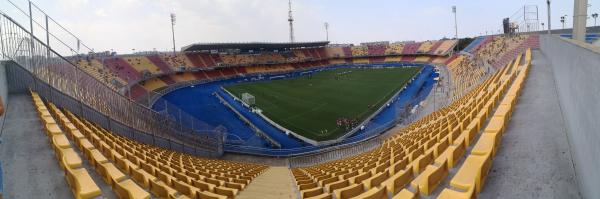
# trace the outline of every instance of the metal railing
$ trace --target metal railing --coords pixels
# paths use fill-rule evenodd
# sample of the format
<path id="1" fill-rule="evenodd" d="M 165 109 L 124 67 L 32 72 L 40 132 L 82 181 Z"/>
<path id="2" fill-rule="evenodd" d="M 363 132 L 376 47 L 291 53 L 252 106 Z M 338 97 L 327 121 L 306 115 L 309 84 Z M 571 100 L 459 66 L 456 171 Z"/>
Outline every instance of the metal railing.
<path id="1" fill-rule="evenodd" d="M 142 132 L 157 138 L 164 138 L 168 140 L 169 145 L 180 142 L 184 149 L 213 156 L 220 156 L 223 152 L 223 138 L 222 133 L 215 131 L 199 131 L 189 128 L 165 114 L 160 113 L 139 104 L 122 95 L 82 70 L 63 57 L 46 43 L 38 39 L 34 34 L 4 13 L 0 13 L 0 49 L 4 58 L 13 61 L 24 69 L 27 73 L 15 73 L 21 75 L 23 79 L 30 78 L 34 79 L 35 84 L 29 84 L 30 88 L 41 93 L 60 93 L 68 98 L 56 98 L 53 102 L 59 104 L 62 99 L 71 98 L 73 102 L 90 108 L 104 116 L 109 120 L 122 125 L 123 129 L 128 129 L 129 131 Z M 13 81 L 18 77 L 12 76 Z M 26 77 L 28 72 L 31 77 Z M 42 96 L 53 96 L 47 94 Z M 33 23 L 31 18 L 31 28 Z"/>

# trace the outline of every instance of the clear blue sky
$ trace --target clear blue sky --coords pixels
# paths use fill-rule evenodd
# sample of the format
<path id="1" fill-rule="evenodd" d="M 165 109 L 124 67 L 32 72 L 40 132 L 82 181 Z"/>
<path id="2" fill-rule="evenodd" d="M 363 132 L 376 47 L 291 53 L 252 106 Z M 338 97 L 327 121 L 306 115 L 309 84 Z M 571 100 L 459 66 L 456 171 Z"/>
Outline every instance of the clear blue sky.
<path id="1" fill-rule="evenodd" d="M 84 43 L 98 51 L 113 49 L 121 53 L 130 53 L 132 48 L 138 50 L 166 50 L 171 48 L 171 34 L 169 13 L 173 12 L 177 14 L 176 35 L 178 49 L 182 46 L 198 42 L 263 41 L 288 41 L 287 0 L 32 0 L 51 16 L 81 38 Z M 330 23 L 330 40 L 335 43 L 357 43 L 367 41 L 378 41 L 431 40 L 454 36 L 454 23 L 451 6 L 455 4 L 458 8 L 459 37 L 474 36 L 487 32 L 498 31 L 501 27 L 501 19 L 512 15 L 524 5 L 538 5 L 540 22 L 546 23 L 546 0 L 429 0 L 419 1 L 397 0 L 294 0 L 293 5 L 297 41 L 325 40 L 324 22 Z M 561 27 L 559 19 L 561 15 L 568 15 L 566 26 L 571 27 L 573 7 L 573 0 L 553 0 L 553 28 Z M 600 0 L 589 0 L 589 14 L 600 12 Z M 4 0 L 0 0 L 0 10 L 13 15 L 14 9 L 10 9 Z M 14 0 L 25 9 L 26 0 Z M 588 25 L 593 25 L 593 19 L 589 19 Z M 42 17 L 38 14 L 37 18 L 41 21 Z"/>

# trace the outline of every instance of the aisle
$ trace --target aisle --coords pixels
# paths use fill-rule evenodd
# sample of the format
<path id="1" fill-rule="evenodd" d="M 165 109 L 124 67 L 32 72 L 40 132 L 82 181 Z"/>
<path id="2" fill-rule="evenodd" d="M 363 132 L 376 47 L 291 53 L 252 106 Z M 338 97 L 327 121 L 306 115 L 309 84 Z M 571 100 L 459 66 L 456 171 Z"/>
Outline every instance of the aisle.
<path id="1" fill-rule="evenodd" d="M 264 199 L 284 199 L 286 198 L 293 199 L 297 198 L 297 194 L 295 193 L 294 182 L 292 175 L 289 169 L 285 167 L 270 167 L 267 171 L 256 178 L 242 191 L 238 195 L 236 198 L 241 199 L 255 199 L 259 198 Z"/>

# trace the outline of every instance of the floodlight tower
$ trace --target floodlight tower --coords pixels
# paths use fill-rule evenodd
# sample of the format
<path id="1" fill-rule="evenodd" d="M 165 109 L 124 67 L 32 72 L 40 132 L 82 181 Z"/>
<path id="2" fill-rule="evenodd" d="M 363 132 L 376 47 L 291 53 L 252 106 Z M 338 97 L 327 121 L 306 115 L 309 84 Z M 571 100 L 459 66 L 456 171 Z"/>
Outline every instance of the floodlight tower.
<path id="1" fill-rule="evenodd" d="M 294 37 L 293 21 L 294 21 L 292 14 L 291 0 L 289 0 L 288 3 L 289 9 L 288 14 L 289 12 L 288 20 L 289 24 L 290 38 L 290 42 L 293 43 L 294 43 L 295 38 Z"/>
<path id="2" fill-rule="evenodd" d="M 325 22 L 324 24 L 326 35 L 326 41 L 329 41 L 329 35 L 328 31 L 329 27 L 329 23 Z"/>
<path id="3" fill-rule="evenodd" d="M 176 56 L 176 48 L 175 41 L 174 26 L 176 22 L 176 15 L 173 13 L 170 14 L 171 20 L 172 34 L 173 50 L 173 56 Z"/>

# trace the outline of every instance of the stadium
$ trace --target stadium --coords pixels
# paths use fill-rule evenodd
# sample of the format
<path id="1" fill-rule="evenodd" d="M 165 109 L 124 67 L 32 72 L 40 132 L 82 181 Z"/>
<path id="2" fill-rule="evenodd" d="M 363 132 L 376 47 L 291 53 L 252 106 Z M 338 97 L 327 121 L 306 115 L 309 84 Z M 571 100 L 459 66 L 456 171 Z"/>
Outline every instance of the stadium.
<path id="1" fill-rule="evenodd" d="M 212 33 L 175 33 L 176 15 L 171 12 L 168 40 L 148 39 L 159 27 L 143 29 L 149 35 L 135 34 L 135 29 L 104 29 L 116 35 L 132 35 L 131 40 L 142 40 L 141 46 L 168 46 L 167 50 L 146 49 L 124 52 L 120 38 L 111 38 L 89 24 L 105 25 L 108 17 L 104 10 L 89 14 L 99 17 L 96 22 L 87 16 L 77 16 L 87 20 L 85 25 L 71 22 L 64 13 L 53 13 L 56 9 L 65 12 L 77 4 L 79 10 L 99 2 L 47 2 L 0 0 L 0 198 L 157 198 L 232 199 L 309 198 L 313 199 L 464 198 L 600 198 L 599 144 L 600 92 L 600 27 L 596 25 L 596 1 L 578 0 L 571 2 L 531 1 L 529 5 L 516 4 L 509 9 L 497 8 L 508 18 L 483 20 L 500 28 L 489 31 L 475 24 L 475 36 L 460 36 L 458 12 L 473 12 L 485 3 L 459 4 L 440 14 L 436 8 L 447 4 L 401 3 L 415 9 L 396 12 L 442 15 L 452 20 L 438 22 L 453 28 L 449 35 L 421 40 L 394 32 L 394 41 L 382 41 L 374 35 L 397 29 L 364 30 L 356 29 L 334 32 L 342 41 L 330 41 L 329 22 L 324 23 L 325 40 L 301 41 L 306 26 L 296 21 L 317 12 L 309 9 L 331 6 L 332 2 L 269 1 L 266 5 L 257 2 L 199 3 L 216 10 L 210 17 L 190 20 L 196 25 L 217 30 L 227 26 L 211 26 L 207 23 L 231 23 L 225 20 L 236 8 L 246 12 L 262 5 L 256 12 L 267 12 L 272 6 L 285 11 L 286 40 L 278 41 L 269 27 L 230 22 L 247 29 L 256 29 L 269 41 L 199 42 L 197 36 Z M 141 9 L 156 9 L 157 2 L 126 1 L 115 4 L 124 7 L 132 2 Z M 400 30 L 426 35 L 431 28 L 416 25 Z M 327 13 L 353 13 L 352 7 L 335 1 L 334 6 L 344 8 Z M 84 40 L 99 40 L 95 44 L 111 50 L 97 51 Z M 192 42 L 182 36 L 186 43 L 176 41 L 176 36 L 195 35 Z M 182 0 L 161 4 L 176 7 L 187 4 Z M 156 14 L 144 11 L 141 17 L 151 21 Z M 383 0 L 376 6 L 393 6 L 398 3 Z M 357 24 L 370 18 L 363 19 L 342 18 Z M 573 16 L 572 27 L 565 27 L 568 17 Z M 370 6 L 375 3 L 352 3 L 348 5 Z M 253 38 L 252 30 L 248 31 L 242 38 Z M 357 37 L 360 45 L 344 39 Z M 562 28 L 551 27 L 552 22 L 562 24 Z M 232 4 L 250 5 L 243 9 Z M 138 15 L 132 12 L 125 15 L 134 18 Z M 568 4 L 570 13 L 562 13 Z M 283 19 L 268 17 L 272 21 Z"/>

